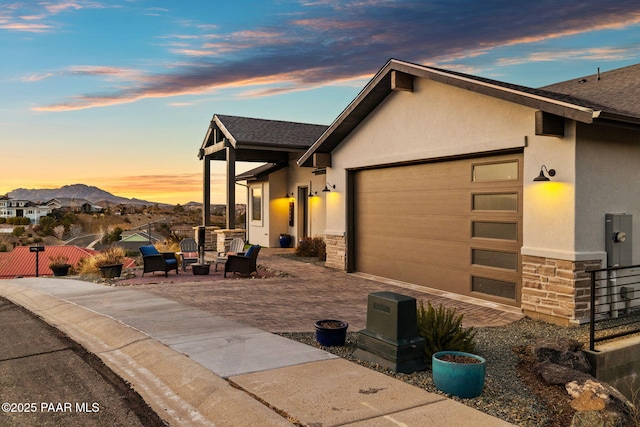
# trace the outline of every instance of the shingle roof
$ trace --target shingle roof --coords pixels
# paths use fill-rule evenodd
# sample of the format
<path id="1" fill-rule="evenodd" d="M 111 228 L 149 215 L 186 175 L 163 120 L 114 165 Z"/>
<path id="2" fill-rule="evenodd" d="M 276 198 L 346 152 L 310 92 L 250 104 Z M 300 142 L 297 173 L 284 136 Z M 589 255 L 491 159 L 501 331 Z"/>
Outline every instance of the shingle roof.
<path id="1" fill-rule="evenodd" d="M 228 132 L 227 137 L 241 144 L 245 143 L 253 145 L 293 146 L 303 148 L 309 148 L 328 127 L 324 125 L 310 124 L 293 122 L 261 119 L 223 115 L 215 115 L 213 119 L 218 118 L 221 123 Z"/>
<path id="2" fill-rule="evenodd" d="M 540 88 L 548 91 L 563 94 L 597 104 L 602 105 L 603 109 L 622 114 L 640 117 L 640 63 L 629 66 L 600 73 L 598 79 L 598 73 L 554 84 Z"/>
<path id="3" fill-rule="evenodd" d="M 640 105 L 636 104 L 640 90 L 640 66 L 632 66 L 602 74 L 600 80 L 590 84 L 588 79 L 584 88 L 576 90 L 577 80 L 537 89 L 447 70 L 391 59 L 370 81 L 313 145 L 296 162 L 301 166 L 311 166 L 313 153 L 329 153 L 339 145 L 392 91 L 392 73 L 399 73 L 428 79 L 505 100 L 556 115 L 585 123 L 592 123 L 596 120 L 611 120 L 640 125 Z"/>
<path id="4" fill-rule="evenodd" d="M 235 176 L 236 181 L 242 181 L 246 180 L 250 181 L 259 179 L 268 175 L 276 171 L 284 168 L 289 165 L 286 163 L 268 163 L 253 169 L 237 175 Z"/>

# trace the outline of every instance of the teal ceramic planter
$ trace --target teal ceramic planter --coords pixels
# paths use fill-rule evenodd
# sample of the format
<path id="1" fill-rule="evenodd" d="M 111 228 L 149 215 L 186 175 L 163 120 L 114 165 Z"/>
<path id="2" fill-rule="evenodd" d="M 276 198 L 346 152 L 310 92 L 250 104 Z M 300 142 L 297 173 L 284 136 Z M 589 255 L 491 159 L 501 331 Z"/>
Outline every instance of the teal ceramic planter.
<path id="1" fill-rule="evenodd" d="M 473 398 L 481 395 L 484 385 L 486 360 L 479 356 L 465 352 L 451 351 L 444 351 L 433 354 L 432 359 L 432 369 L 433 379 L 436 387 L 443 392 L 463 398 Z M 446 355 L 465 356 L 474 359 L 479 363 L 461 363 L 442 360 L 439 358 Z"/>

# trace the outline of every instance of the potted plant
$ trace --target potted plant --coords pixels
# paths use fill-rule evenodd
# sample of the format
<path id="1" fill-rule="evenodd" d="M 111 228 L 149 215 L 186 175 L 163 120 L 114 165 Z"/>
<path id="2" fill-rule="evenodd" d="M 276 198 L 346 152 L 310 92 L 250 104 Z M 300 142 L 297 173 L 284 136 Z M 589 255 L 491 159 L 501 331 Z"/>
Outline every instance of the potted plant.
<path id="1" fill-rule="evenodd" d="M 418 307 L 417 318 L 419 335 L 425 338 L 424 349 L 425 361 L 431 364 L 434 383 L 438 389 L 446 393 L 465 398 L 470 398 L 479 396 L 483 390 L 485 374 L 486 359 L 474 354 L 475 345 L 474 339 L 477 332 L 472 328 L 462 328 L 463 315 L 456 315 L 456 310 L 445 308 L 441 304 L 436 310 L 429 301 L 426 309 L 422 301 Z"/>
<path id="2" fill-rule="evenodd" d="M 281 235 L 280 233 L 279 241 L 281 248 L 288 248 L 291 246 L 292 240 L 292 236 L 288 234 L 284 233 L 282 233 Z"/>
<path id="3" fill-rule="evenodd" d="M 346 334 L 348 323 L 340 320 L 325 319 L 315 322 L 316 338 L 319 343 L 324 346 L 342 346 L 345 344 Z"/>
<path id="4" fill-rule="evenodd" d="M 443 392 L 463 398 L 474 398 L 480 396 L 484 386 L 485 378 L 486 360 L 480 356 L 466 352 L 454 351 L 441 351 L 432 355 L 432 368 L 433 380 L 436 387 Z"/>
<path id="5" fill-rule="evenodd" d="M 121 276 L 121 274 L 123 263 L 125 256 L 125 252 L 123 248 L 115 246 L 111 246 L 94 256 L 94 265 L 100 270 L 101 278 L 109 279 Z"/>
<path id="6" fill-rule="evenodd" d="M 66 276 L 68 273 L 71 266 L 68 262 L 68 257 L 61 255 L 54 256 L 49 257 L 50 264 L 49 262 L 49 267 L 52 271 L 55 276 Z"/>

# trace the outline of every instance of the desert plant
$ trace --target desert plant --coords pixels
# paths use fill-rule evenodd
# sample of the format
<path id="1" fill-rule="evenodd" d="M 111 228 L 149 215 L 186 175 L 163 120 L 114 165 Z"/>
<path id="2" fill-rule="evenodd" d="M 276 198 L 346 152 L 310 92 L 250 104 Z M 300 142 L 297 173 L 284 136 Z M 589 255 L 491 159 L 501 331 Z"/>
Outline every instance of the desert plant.
<path id="1" fill-rule="evenodd" d="M 296 250 L 296 255 L 302 257 L 317 257 L 321 260 L 326 260 L 326 245 L 324 241 L 321 237 L 305 237 L 300 241 Z"/>
<path id="2" fill-rule="evenodd" d="M 123 263 L 125 256 L 125 250 L 121 247 L 115 246 L 111 246 L 97 254 L 92 257 L 94 266 L 98 268 L 103 266 L 119 264 Z"/>
<path id="3" fill-rule="evenodd" d="M 67 265 L 68 265 L 68 257 L 67 257 L 63 255 L 58 255 L 54 256 L 50 256 L 49 259 L 49 268 L 61 267 Z"/>
<path id="4" fill-rule="evenodd" d="M 436 310 L 429 301 L 426 309 L 420 300 L 417 315 L 418 334 L 425 339 L 424 349 L 425 361 L 430 364 L 431 360 L 433 354 L 440 351 L 460 351 L 472 353 L 475 349 L 475 344 L 474 340 L 476 332 L 472 327 L 464 329 L 462 326 L 463 315 L 456 315 L 456 310 L 443 307 L 442 303 Z"/>

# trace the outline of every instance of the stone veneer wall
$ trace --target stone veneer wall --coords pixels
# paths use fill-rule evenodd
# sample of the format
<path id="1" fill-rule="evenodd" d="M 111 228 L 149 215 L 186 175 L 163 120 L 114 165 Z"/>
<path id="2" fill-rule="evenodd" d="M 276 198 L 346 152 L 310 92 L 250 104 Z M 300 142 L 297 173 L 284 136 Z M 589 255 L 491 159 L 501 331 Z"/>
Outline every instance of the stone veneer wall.
<path id="1" fill-rule="evenodd" d="M 522 260 L 523 273 L 522 280 L 521 307 L 525 315 L 535 319 L 540 319 L 552 323 L 566 326 L 572 324 L 589 322 L 590 285 L 590 275 L 586 270 L 600 268 L 601 260 L 585 261 L 570 261 L 523 255 Z"/>
<path id="2" fill-rule="evenodd" d="M 342 271 L 346 271 L 346 240 L 344 235 L 339 235 L 325 234 L 324 239 L 326 247 L 326 259 L 325 266 L 337 269 Z"/>
<path id="3" fill-rule="evenodd" d="M 219 229 L 214 231 L 217 235 L 216 244 L 216 252 L 227 252 L 229 248 L 231 241 L 235 238 L 241 238 L 246 244 L 246 230 L 242 229 Z"/>

